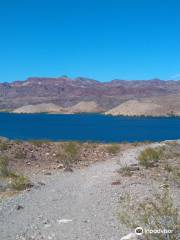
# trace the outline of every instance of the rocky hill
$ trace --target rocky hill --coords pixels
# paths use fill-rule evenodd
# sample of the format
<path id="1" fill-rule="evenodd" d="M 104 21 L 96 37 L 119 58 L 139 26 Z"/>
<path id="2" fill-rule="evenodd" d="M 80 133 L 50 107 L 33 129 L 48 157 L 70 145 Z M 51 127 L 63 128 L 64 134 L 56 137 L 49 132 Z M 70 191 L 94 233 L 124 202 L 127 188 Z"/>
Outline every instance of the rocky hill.
<path id="1" fill-rule="evenodd" d="M 62 108 L 69 108 L 81 102 L 93 102 L 97 105 L 97 109 L 103 109 L 107 111 L 128 100 L 129 100 L 147 97 L 164 96 L 180 93 L 180 81 L 164 81 L 157 79 L 149 80 L 145 81 L 139 80 L 128 81 L 122 80 L 115 80 L 108 82 L 101 82 L 94 80 L 80 77 L 75 79 L 71 79 L 67 77 L 51 78 L 41 78 L 35 77 L 33 78 L 29 78 L 24 81 L 17 81 L 9 83 L 0 83 L 0 110 L 13 110 L 22 107 L 22 106 L 42 104 L 54 104 Z"/>

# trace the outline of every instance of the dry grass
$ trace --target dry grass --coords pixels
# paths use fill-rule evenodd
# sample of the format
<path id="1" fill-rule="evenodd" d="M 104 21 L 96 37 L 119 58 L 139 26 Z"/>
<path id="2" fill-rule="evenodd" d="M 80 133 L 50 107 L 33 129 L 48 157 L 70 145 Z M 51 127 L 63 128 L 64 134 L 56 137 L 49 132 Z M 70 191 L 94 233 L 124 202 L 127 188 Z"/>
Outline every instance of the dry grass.
<path id="1" fill-rule="evenodd" d="M 125 175 L 125 177 L 129 177 L 133 175 L 133 173 L 130 168 L 129 166 L 125 165 L 123 167 L 122 165 L 118 171 L 119 174 L 124 177 Z"/>
<path id="2" fill-rule="evenodd" d="M 129 194 L 125 194 L 121 199 L 118 215 L 120 222 L 133 230 L 137 227 L 141 227 L 144 229 L 156 230 L 157 229 L 162 229 L 172 230 L 172 233 L 164 234 L 166 233 L 153 234 L 147 233 L 143 235 L 143 239 L 148 240 L 177 240 L 179 236 L 178 230 L 180 226 L 180 218 L 177 207 L 175 206 L 172 198 L 170 194 L 168 189 L 164 189 L 163 191 L 150 198 L 145 199 L 140 201 L 135 197 Z"/>
<path id="3" fill-rule="evenodd" d="M 63 162 L 64 167 L 67 168 L 72 167 L 72 165 L 77 163 L 78 159 L 79 159 L 80 149 L 81 144 L 77 142 L 64 142 L 66 143 L 60 144 L 60 146 L 59 151 L 57 155 L 57 156 L 61 162 Z"/>
<path id="4" fill-rule="evenodd" d="M 120 146 L 117 144 L 110 144 L 106 146 L 106 151 L 110 154 L 117 154 L 120 150 Z"/>
<path id="5" fill-rule="evenodd" d="M 10 183 L 11 190 L 12 189 L 17 191 L 21 191 L 26 189 L 30 187 L 31 185 L 29 179 L 23 175 L 13 174 L 11 174 Z"/>
<path id="6" fill-rule="evenodd" d="M 6 141 L 0 139 L 0 151 L 6 151 L 9 147 L 9 143 Z"/>
<path id="7" fill-rule="evenodd" d="M 8 166 L 9 164 L 9 160 L 7 156 L 0 156 L 0 176 L 5 177 L 9 175 L 9 171 Z"/>
<path id="8" fill-rule="evenodd" d="M 146 168 L 153 167 L 155 163 L 156 163 L 160 160 L 162 159 L 163 155 L 163 150 L 160 146 L 159 148 L 147 148 L 140 153 L 138 157 L 139 163 L 141 165 L 145 167 Z"/>

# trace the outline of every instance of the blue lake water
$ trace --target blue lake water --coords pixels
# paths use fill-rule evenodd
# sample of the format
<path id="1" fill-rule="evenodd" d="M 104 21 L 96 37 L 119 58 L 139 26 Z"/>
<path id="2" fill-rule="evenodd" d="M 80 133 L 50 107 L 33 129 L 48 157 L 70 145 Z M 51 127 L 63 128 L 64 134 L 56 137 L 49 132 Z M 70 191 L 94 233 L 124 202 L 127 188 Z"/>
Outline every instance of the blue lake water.
<path id="1" fill-rule="evenodd" d="M 91 141 L 102 142 L 143 141 L 147 140 L 156 141 L 171 139 L 180 139 L 180 118 L 176 117 L 159 117 L 155 118 L 151 117 L 120 117 L 106 116 L 99 114 L 89 114 L 61 115 L 35 114 L 22 114 L 0 113 L 0 135 L 12 139 L 27 140 L 44 139 L 56 141 L 61 140 L 66 140 Z"/>

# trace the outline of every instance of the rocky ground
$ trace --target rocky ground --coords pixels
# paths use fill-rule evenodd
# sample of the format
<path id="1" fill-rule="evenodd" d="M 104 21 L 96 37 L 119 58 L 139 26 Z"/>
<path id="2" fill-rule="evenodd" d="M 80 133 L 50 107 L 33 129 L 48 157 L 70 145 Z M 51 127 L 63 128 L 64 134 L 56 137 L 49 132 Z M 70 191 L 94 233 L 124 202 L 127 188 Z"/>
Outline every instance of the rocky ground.
<path id="1" fill-rule="evenodd" d="M 118 212 L 121 205 L 121 197 L 127 190 L 138 199 L 152 195 L 161 189 L 162 185 L 168 176 L 164 169 L 164 165 L 158 164 L 149 169 L 142 168 L 138 163 L 138 157 L 141 151 L 149 147 L 162 147 L 171 144 L 171 148 L 175 149 L 175 155 L 170 155 L 169 158 L 173 164 L 179 164 L 179 155 L 180 144 L 177 142 L 168 143 L 164 142 L 163 143 L 143 144 L 137 144 L 137 146 L 129 146 L 131 145 L 122 146 L 116 154 L 104 153 L 106 161 L 95 161 L 95 163 L 81 169 L 77 168 L 72 172 L 67 172 L 62 169 L 48 169 L 49 174 L 45 174 L 42 170 L 38 172 L 30 171 L 30 177 L 35 187 L 33 187 L 3 200 L 0 204 L 0 231 L 2 240 L 33 240 L 47 239 L 62 240 L 76 240 L 74 239 L 86 240 L 90 239 L 95 240 L 118 240 L 125 235 L 133 231 L 120 223 L 118 217 Z M 173 181 L 173 198 L 178 206 L 179 195 L 179 185 Z M 92 151 L 92 155 L 98 152 Z M 135 239 L 135 237 L 127 238 L 128 239 Z"/>
<path id="2" fill-rule="evenodd" d="M 9 141 L 5 139 L 0 139 L 0 154 L 8 157 L 9 161 L 10 168 L 14 171 L 19 171 L 24 173 L 45 171 L 62 168 L 67 164 L 66 159 L 69 155 L 73 155 L 69 163 L 73 167 L 82 167 L 87 166 L 91 163 L 98 161 L 103 161 L 107 159 L 115 154 L 121 149 L 125 149 L 130 147 L 130 144 L 99 144 L 87 142 L 83 143 L 76 142 L 72 142 L 72 145 L 67 142 L 59 142 L 37 141 Z"/>

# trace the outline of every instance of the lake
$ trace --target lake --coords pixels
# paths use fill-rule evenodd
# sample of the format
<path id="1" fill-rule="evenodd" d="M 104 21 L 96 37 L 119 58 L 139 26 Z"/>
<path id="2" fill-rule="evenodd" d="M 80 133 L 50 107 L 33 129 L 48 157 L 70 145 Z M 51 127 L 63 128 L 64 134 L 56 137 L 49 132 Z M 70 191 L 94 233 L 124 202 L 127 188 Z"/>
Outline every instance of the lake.
<path id="1" fill-rule="evenodd" d="M 68 141 L 71 140 L 81 141 L 110 142 L 120 142 L 127 141 L 131 142 L 136 141 L 143 141 L 147 140 L 154 141 L 180 139 L 180 118 L 178 117 L 127 117 L 119 117 L 107 116 L 99 114 L 75 114 L 69 115 L 59 114 L 61 115 L 53 114 L 22 114 L 4 113 L 0 113 L 0 136 L 6 137 L 10 139 L 23 140 L 42 140 L 42 139 L 55 141 L 62 140 Z"/>

